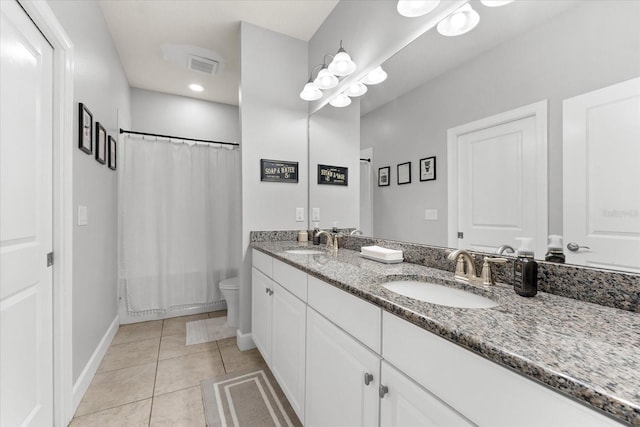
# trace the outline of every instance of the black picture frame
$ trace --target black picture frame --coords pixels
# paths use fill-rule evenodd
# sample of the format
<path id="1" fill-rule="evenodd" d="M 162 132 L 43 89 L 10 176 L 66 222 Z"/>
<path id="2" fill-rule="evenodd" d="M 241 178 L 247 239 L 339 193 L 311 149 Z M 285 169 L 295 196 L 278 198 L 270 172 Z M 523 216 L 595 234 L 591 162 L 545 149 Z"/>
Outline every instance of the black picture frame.
<path id="1" fill-rule="evenodd" d="M 378 173 L 378 186 L 380 187 L 389 186 L 390 184 L 390 166 L 385 166 L 387 167 L 383 167 L 379 168 Z"/>
<path id="2" fill-rule="evenodd" d="M 436 156 L 432 156 L 426 158 L 420 159 L 419 166 L 420 164 L 420 181 L 422 182 L 427 181 L 431 181 L 436 180 Z"/>
<path id="3" fill-rule="evenodd" d="M 109 169 L 116 170 L 117 166 L 117 140 L 110 135 L 108 137 L 108 149 L 107 147 L 108 167 Z"/>
<path id="4" fill-rule="evenodd" d="M 96 122 L 95 137 L 96 144 L 95 157 L 96 161 L 102 164 L 106 164 L 106 159 L 107 155 L 106 152 L 107 138 L 107 134 L 105 129 L 100 122 Z"/>
<path id="5" fill-rule="evenodd" d="M 397 165 L 397 184 L 402 185 L 411 183 L 411 162 L 406 162 Z"/>
<path id="6" fill-rule="evenodd" d="M 91 155 L 93 150 L 93 116 L 89 109 L 83 103 L 79 103 L 79 148 L 87 154 Z"/>
<path id="7" fill-rule="evenodd" d="M 325 185 L 348 186 L 348 168 L 346 167 L 317 164 L 317 185 Z"/>
<path id="8" fill-rule="evenodd" d="M 260 164 L 261 181 L 266 182 L 277 182 L 298 183 L 298 162 L 277 160 L 261 159 Z"/>

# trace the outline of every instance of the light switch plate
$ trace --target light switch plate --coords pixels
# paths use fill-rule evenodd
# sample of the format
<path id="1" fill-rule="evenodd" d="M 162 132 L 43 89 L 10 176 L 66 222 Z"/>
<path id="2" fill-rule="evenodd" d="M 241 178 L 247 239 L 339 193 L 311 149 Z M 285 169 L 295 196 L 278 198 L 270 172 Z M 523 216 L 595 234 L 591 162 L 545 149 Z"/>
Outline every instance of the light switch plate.
<path id="1" fill-rule="evenodd" d="M 313 208 L 312 211 L 312 221 L 320 221 L 320 208 Z"/>
<path id="2" fill-rule="evenodd" d="M 304 208 L 302 207 L 297 207 L 296 210 L 296 222 L 300 222 L 304 221 Z"/>
<path id="3" fill-rule="evenodd" d="M 88 225 L 88 210 L 87 206 L 79 205 L 78 206 L 78 213 L 77 218 L 78 226 L 84 226 Z"/>
<path id="4" fill-rule="evenodd" d="M 424 220 L 437 220 L 438 218 L 438 213 L 437 209 L 425 209 L 424 218 Z"/>

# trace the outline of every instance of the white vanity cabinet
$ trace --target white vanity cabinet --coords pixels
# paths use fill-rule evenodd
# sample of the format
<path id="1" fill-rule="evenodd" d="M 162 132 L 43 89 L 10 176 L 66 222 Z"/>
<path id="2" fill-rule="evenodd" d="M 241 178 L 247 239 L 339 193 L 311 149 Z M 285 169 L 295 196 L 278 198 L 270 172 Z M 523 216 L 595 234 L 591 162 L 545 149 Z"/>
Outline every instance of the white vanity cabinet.
<path id="1" fill-rule="evenodd" d="M 369 427 L 378 425 L 379 397 L 379 356 L 309 307 L 307 311 L 307 348 L 306 409 L 305 426 L 310 427 Z"/>
<path id="2" fill-rule="evenodd" d="M 256 345 L 300 420 L 304 422 L 305 382 L 306 318 L 306 301 L 301 300 L 284 286 L 295 290 L 297 295 L 303 295 L 306 299 L 307 275 L 303 272 L 254 250 L 254 260 L 252 272 L 252 337 Z M 265 274 L 264 270 L 271 271 L 282 283 L 276 281 Z"/>
<path id="3" fill-rule="evenodd" d="M 401 372 L 385 361 L 382 361 L 381 372 L 382 397 L 380 403 L 380 427 L 472 427 L 472 423 L 425 389 L 417 384 Z"/>

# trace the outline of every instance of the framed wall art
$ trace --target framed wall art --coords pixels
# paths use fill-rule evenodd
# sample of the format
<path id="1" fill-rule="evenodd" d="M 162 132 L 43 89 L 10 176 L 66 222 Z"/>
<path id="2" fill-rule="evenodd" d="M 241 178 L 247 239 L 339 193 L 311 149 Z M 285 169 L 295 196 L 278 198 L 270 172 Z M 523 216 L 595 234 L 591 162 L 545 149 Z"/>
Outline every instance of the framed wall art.
<path id="1" fill-rule="evenodd" d="M 88 154 L 92 154 L 93 148 L 93 134 L 92 130 L 93 126 L 93 116 L 89 109 L 83 103 L 79 103 L 79 148 L 83 151 Z"/>
<path id="2" fill-rule="evenodd" d="M 380 187 L 385 186 L 389 186 L 390 184 L 390 166 L 386 166 L 388 167 L 383 167 L 379 168 L 378 175 L 378 186 Z"/>
<path id="3" fill-rule="evenodd" d="M 397 165 L 397 181 L 398 185 L 408 184 L 411 183 L 411 162 L 406 162 Z"/>
<path id="4" fill-rule="evenodd" d="M 298 162 L 282 161 L 276 160 L 260 159 L 260 167 L 261 181 L 272 182 L 281 182 L 298 183 Z"/>
<path id="5" fill-rule="evenodd" d="M 420 181 L 427 181 L 436 180 L 436 156 L 431 156 L 433 157 L 428 157 L 420 160 Z"/>
<path id="6" fill-rule="evenodd" d="M 318 164 L 317 177 L 317 184 L 322 185 L 329 185 L 348 186 L 348 168 L 346 167 L 334 166 Z"/>
<path id="7" fill-rule="evenodd" d="M 106 163 L 106 156 L 107 158 L 106 152 L 107 136 L 105 128 L 101 124 L 100 122 L 96 122 L 96 133 L 95 131 L 96 139 L 96 147 L 95 158 L 99 163 L 104 164 Z"/>
<path id="8" fill-rule="evenodd" d="M 113 170 L 116 170 L 117 164 L 117 145 L 116 141 L 113 137 L 109 135 L 108 138 L 108 146 L 107 150 L 108 156 L 108 167 Z"/>

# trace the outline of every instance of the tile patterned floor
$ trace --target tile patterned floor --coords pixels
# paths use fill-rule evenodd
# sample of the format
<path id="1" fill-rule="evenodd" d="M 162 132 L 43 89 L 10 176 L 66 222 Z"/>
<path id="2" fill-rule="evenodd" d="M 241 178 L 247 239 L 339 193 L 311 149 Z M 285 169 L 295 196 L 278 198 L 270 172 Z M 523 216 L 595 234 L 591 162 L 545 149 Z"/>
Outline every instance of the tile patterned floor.
<path id="1" fill-rule="evenodd" d="M 186 322 L 227 315 L 224 311 L 127 325 L 120 327 L 69 427 L 98 426 L 102 427 L 117 426 L 176 426 L 185 427 L 205 426 L 200 387 L 200 380 L 249 368 L 264 362 L 256 349 L 242 352 L 237 348 L 235 337 L 208 343 L 186 346 Z"/>

